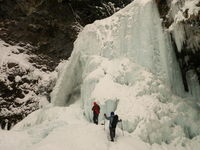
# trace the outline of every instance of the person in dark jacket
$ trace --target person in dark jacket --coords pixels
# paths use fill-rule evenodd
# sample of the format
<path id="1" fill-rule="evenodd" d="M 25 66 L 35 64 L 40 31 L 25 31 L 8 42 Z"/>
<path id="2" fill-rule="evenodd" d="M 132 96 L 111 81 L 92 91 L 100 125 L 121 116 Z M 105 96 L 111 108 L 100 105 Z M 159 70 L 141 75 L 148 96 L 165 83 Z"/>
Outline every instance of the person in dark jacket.
<path id="1" fill-rule="evenodd" d="M 108 118 L 106 114 L 104 114 L 104 115 L 107 120 L 109 120 L 109 124 L 110 136 L 112 142 L 114 142 L 115 135 L 116 125 L 114 128 L 112 125 L 113 119 L 114 121 L 114 116 L 115 116 L 114 112 L 111 112 L 109 117 Z M 117 120 L 117 122 L 121 122 L 123 120 L 119 119 L 121 120 Z"/>
<path id="2" fill-rule="evenodd" d="M 98 125 L 98 118 L 100 111 L 100 107 L 96 102 L 92 103 L 95 105 L 92 107 L 93 115 L 93 122 Z"/>

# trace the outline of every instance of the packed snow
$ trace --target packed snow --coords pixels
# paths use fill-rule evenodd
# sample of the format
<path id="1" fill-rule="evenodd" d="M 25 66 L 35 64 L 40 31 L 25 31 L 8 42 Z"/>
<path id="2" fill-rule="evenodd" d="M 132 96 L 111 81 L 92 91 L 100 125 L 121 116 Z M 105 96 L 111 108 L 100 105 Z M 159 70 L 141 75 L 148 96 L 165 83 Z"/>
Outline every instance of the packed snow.
<path id="1" fill-rule="evenodd" d="M 187 76 L 190 92 L 186 93 L 183 86 L 181 72 L 167 31 L 163 31 L 159 15 L 156 4 L 154 0 L 135 0 L 125 8 L 106 19 L 97 21 L 92 24 L 85 27 L 74 44 L 74 49 L 70 59 L 60 66 L 59 77 L 51 95 L 52 103 L 47 105 L 41 109 L 32 113 L 9 131 L 1 130 L 0 143 L 0 149 L 5 150 L 69 150 L 95 150 L 117 150 L 190 150 L 199 150 L 200 146 L 200 126 L 199 105 L 197 97 L 199 93 L 199 86 L 196 81 L 195 73 L 191 70 Z M 118 123 L 115 142 L 110 142 L 108 122 L 104 120 L 104 113 L 109 115 L 112 110 L 118 115 L 122 122 Z M 98 126 L 92 122 L 93 114 L 91 109 L 94 101 L 100 105 L 101 109 Z"/>

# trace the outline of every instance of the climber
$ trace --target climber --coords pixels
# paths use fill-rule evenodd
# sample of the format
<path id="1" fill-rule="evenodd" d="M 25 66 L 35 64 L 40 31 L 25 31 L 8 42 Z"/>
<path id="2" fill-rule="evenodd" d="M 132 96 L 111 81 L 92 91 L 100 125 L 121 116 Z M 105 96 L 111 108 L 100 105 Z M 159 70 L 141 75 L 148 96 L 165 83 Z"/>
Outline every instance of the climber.
<path id="1" fill-rule="evenodd" d="M 108 116 L 105 114 L 104 115 L 107 120 L 110 120 L 109 126 L 110 134 L 111 141 L 114 142 L 115 134 L 116 127 L 117 123 L 123 121 L 121 120 L 122 119 L 118 120 L 118 115 L 115 115 L 114 112 L 111 112 L 110 115 L 110 117 L 106 117 Z"/>
<path id="2" fill-rule="evenodd" d="M 93 115 L 93 122 L 98 125 L 98 118 L 100 111 L 100 107 L 96 102 L 92 103 L 95 105 L 92 107 Z"/>

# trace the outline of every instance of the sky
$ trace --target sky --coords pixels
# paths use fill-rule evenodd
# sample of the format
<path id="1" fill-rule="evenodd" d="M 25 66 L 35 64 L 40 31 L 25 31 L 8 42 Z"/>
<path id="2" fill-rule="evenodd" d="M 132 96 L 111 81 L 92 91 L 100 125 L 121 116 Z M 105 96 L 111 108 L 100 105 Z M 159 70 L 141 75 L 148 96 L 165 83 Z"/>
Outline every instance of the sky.
<path id="1" fill-rule="evenodd" d="M 74 44 L 74 49 L 69 60 L 62 63 L 58 68 L 58 79 L 51 95 L 52 104 L 45 103 L 41 106 L 42 108 L 32 113 L 20 122 L 9 131 L 0 130 L 0 149 L 5 150 L 69 150 L 106 150 L 183 150 L 199 150 L 200 146 L 200 119 L 198 105 L 195 96 L 185 92 L 182 82 L 180 69 L 171 45 L 167 32 L 164 32 L 161 23 L 156 4 L 154 0 L 136 0 L 125 8 L 108 18 L 94 22 L 93 24 L 87 25 L 79 35 Z M 123 120 L 116 129 L 116 137 L 115 142 L 111 142 L 109 135 L 108 122 L 104 120 L 103 113 L 109 115 L 112 110 Z M 95 100 L 100 105 L 101 109 L 98 125 L 92 123 L 92 113 L 91 109 Z M 1 63 L 11 55 L 9 52 L 17 49 L 13 46 L 5 47 L 1 40 L 1 50 L 8 50 L 0 59 Z M 23 67 L 30 67 L 27 63 L 23 63 L 27 56 L 20 55 L 22 64 L 27 64 Z M 55 78 L 55 72 L 48 76 Z M 46 76 L 41 72 L 37 71 L 42 76 Z M 189 72 L 190 77 L 195 75 Z M 181 35 L 177 33 L 177 39 Z M 200 88 L 196 84 L 194 88 Z M 105 126 L 100 124 L 105 122 Z"/>

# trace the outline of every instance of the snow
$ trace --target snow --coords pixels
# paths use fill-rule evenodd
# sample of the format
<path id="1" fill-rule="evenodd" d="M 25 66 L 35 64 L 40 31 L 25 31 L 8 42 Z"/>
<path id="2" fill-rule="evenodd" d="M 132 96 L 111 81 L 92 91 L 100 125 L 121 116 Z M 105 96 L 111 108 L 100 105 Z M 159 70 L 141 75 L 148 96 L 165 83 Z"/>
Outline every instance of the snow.
<path id="1" fill-rule="evenodd" d="M 113 143 L 109 141 L 109 134 L 108 123 L 106 120 L 105 125 L 100 125 L 93 124 L 87 121 L 83 115 L 83 111 L 80 106 L 82 104 L 78 101 L 68 107 L 54 107 L 50 105 L 31 114 L 20 123 L 16 126 L 10 131 L 1 130 L 0 143 L 0 149 L 5 150 L 35 150 L 33 149 L 42 150 L 79 150 L 77 149 L 86 150 L 91 150 L 95 149 L 99 150 L 103 150 L 107 149 L 112 150 L 120 149 L 133 150 L 183 150 L 198 149 L 199 139 L 194 139 L 188 147 L 184 147 L 178 144 L 181 140 L 182 144 L 188 139 L 176 139 L 172 145 L 167 144 L 163 143 L 162 145 L 156 144 L 150 145 L 142 141 L 136 136 L 134 134 L 123 131 L 119 128 L 124 124 L 119 123 L 116 129 L 116 141 Z M 169 118 L 164 118 L 163 122 L 170 124 Z M 179 127 L 176 134 L 182 134 L 179 132 L 180 128 Z M 155 132 L 154 136 L 160 134 Z M 151 125 L 157 125 L 155 123 Z"/>
<path id="2" fill-rule="evenodd" d="M 6 42 L 0 41 L 1 48 L 0 53 L 1 51 L 0 61 L 0 65 L 1 63 L 0 67 L 2 67 L 2 63 L 5 62 L 16 62 L 21 64 L 19 65 L 24 67 L 22 68 L 28 68 L 30 67 L 30 63 L 27 63 L 27 60 L 24 58 L 26 58 L 25 54 L 18 55 L 19 51 L 18 52 L 18 48 L 21 48 L 18 46 L 11 46 L 11 47 L 7 44 L 4 43 Z M 3 46 L 5 45 L 9 46 L 7 47 Z"/>
<path id="3" fill-rule="evenodd" d="M 75 104 L 71 105 L 68 107 L 47 107 L 31 114 L 28 118 L 24 119 L 24 122 L 31 127 L 19 126 L 23 124 L 19 124 L 10 131 L 1 131 L 0 144 L 0 149 L 7 150 L 35 150 L 33 149 L 42 150 L 47 150 L 45 149 L 54 150 L 75 150 L 79 149 L 86 150 L 95 149 L 99 150 L 108 149 L 112 150 L 116 149 L 137 150 L 148 150 L 152 147 L 133 135 L 121 130 L 118 127 L 116 130 L 116 142 L 111 143 L 108 138 L 109 134 L 108 123 L 107 121 L 105 125 L 100 125 L 92 124 L 87 121 L 82 114 L 82 109 L 80 109 L 80 101 Z M 181 147 L 177 146 L 177 148 L 167 145 L 163 145 L 163 147 L 177 149 L 177 150 Z M 156 143 L 153 149 L 157 150 L 161 148 Z M 28 124 L 34 122 L 37 124 Z M 119 126 L 121 125 L 119 122 Z"/>
<path id="4" fill-rule="evenodd" d="M 190 93 L 184 91 L 180 69 L 172 48 L 168 32 L 163 31 L 160 18 L 154 0 L 135 0 L 125 8 L 106 19 L 97 21 L 92 24 L 85 27 L 74 44 L 74 48 L 71 58 L 58 66 L 58 71 L 59 77 L 51 95 L 52 104 L 47 104 L 42 100 L 40 109 L 32 113 L 20 122 L 9 131 L 0 130 L 0 149 L 7 150 L 68 150 L 91 150 L 95 149 L 100 150 L 123 150 L 199 150 L 200 146 L 200 123 L 199 106 L 197 97 L 199 93 L 199 86 L 194 72 L 188 72 L 187 77 Z M 108 122 L 104 120 L 104 113 L 109 114 L 113 110 L 122 120 L 116 129 L 116 137 L 115 142 L 110 142 L 108 124 Z M 92 123 L 92 113 L 91 109 L 94 100 L 100 105 L 101 111 L 98 125 Z M 42 77 L 47 80 L 55 75 L 49 75 L 48 78 Z M 100 125 L 105 121 L 105 125 Z M 16 77 L 16 81 L 20 79 Z M 40 75 L 40 72 L 35 73 Z"/>

